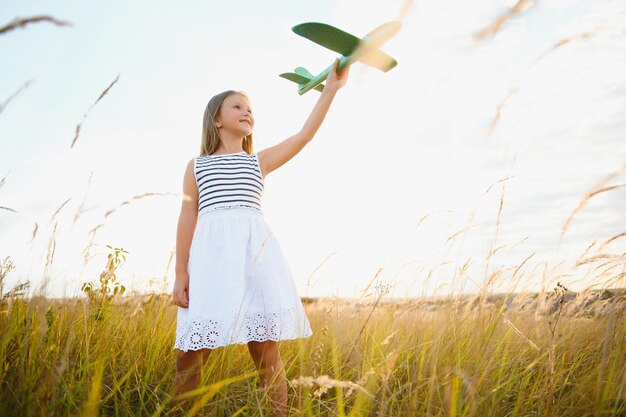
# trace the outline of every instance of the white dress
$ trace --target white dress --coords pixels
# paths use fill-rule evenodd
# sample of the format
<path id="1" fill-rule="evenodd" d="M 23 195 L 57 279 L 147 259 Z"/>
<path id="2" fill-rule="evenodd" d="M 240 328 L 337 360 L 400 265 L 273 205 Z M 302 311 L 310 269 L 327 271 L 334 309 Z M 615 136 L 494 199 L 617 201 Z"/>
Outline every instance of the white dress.
<path id="1" fill-rule="evenodd" d="M 260 203 L 263 192 L 263 182 L 257 153 L 240 152 L 235 154 L 207 155 L 194 158 L 194 172 L 198 189 L 198 220 L 191 245 L 188 264 L 189 282 L 189 308 L 178 307 L 175 348 L 184 351 L 246 343 L 250 341 L 280 340 L 310 337 L 312 331 L 294 282 L 291 271 L 276 237 L 264 218 Z"/>

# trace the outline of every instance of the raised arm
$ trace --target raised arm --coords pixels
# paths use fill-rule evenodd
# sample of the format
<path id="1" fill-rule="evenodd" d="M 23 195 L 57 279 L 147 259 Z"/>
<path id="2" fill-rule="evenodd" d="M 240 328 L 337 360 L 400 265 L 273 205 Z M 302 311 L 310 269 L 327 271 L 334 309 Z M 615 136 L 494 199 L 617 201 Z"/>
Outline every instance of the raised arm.
<path id="1" fill-rule="evenodd" d="M 348 78 L 350 65 L 344 67 L 338 74 L 336 70 L 339 60 L 336 59 L 332 70 L 328 75 L 326 84 L 316 104 L 301 130 L 296 134 L 273 146 L 258 152 L 260 167 L 264 178 L 269 173 L 286 163 L 302 150 L 307 143 L 312 140 L 324 120 L 337 91 L 344 86 Z"/>

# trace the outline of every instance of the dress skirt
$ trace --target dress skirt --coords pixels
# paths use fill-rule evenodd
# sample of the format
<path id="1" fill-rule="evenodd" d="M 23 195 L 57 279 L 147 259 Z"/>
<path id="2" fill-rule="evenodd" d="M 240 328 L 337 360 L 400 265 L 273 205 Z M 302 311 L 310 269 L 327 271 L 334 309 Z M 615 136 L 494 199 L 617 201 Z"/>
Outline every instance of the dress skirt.
<path id="1" fill-rule="evenodd" d="M 288 264 L 279 243 L 260 210 L 244 207 L 229 207 L 200 212 L 191 245 L 188 264 L 189 282 L 189 308 L 178 307 L 175 348 L 184 351 L 207 348 L 211 349 L 232 344 L 242 344 L 252 341 L 281 340 L 310 337 L 312 331 Z"/>

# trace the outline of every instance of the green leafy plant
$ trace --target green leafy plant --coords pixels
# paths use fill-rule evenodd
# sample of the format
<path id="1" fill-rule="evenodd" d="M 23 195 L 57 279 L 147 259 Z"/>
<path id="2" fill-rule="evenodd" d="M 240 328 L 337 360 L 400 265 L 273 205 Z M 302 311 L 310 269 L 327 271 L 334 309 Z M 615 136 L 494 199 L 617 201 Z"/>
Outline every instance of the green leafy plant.
<path id="1" fill-rule="evenodd" d="M 87 295 L 91 305 L 95 307 L 94 316 L 95 320 L 102 320 L 106 307 L 112 300 L 116 296 L 121 296 L 125 291 L 125 286 L 117 282 L 117 277 L 116 272 L 126 260 L 127 251 L 122 248 L 114 248 L 108 245 L 107 246 L 112 252 L 108 254 L 105 268 L 99 276 L 99 287 L 95 287 L 92 282 L 84 282 L 80 289 Z"/>

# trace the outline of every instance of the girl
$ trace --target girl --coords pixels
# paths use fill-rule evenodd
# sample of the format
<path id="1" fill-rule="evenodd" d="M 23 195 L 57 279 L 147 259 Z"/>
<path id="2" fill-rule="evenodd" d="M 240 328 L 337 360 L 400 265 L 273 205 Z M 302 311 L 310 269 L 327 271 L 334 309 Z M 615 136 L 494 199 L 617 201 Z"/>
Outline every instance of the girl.
<path id="1" fill-rule="evenodd" d="M 278 345 L 279 340 L 310 337 L 312 331 L 283 252 L 271 229 L 264 219 L 260 204 L 266 176 L 293 158 L 314 136 L 324 119 L 337 91 L 348 81 L 349 65 L 337 73 L 338 58 L 328 76 L 322 94 L 300 132 L 273 146 L 258 152 L 253 152 L 253 109 L 245 93 L 229 90 L 215 96 L 209 101 L 204 114 L 201 154 L 188 162 L 183 181 L 183 201 L 178 223 L 176 246 L 176 276 L 173 292 L 173 301 L 178 307 L 175 347 L 177 351 L 175 393 L 181 394 L 197 387 L 201 377 L 201 369 L 213 349 L 223 346 L 246 343 L 264 388 L 270 386 L 276 415 L 287 415 L 287 384 Z"/>

